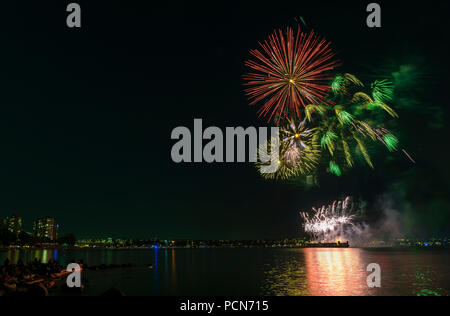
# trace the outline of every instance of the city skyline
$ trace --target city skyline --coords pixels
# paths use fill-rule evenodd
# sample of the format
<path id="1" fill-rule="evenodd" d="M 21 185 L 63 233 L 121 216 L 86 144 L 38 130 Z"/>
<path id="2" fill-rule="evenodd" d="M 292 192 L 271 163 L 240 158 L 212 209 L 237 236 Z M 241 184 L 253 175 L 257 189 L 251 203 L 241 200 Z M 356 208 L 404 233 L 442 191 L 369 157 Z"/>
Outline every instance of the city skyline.
<path id="1" fill-rule="evenodd" d="M 22 231 L 34 237 L 41 238 L 48 238 L 53 241 L 58 240 L 60 224 L 56 224 L 56 219 L 50 216 L 46 216 L 33 220 L 32 230 L 28 231 L 23 228 L 23 217 L 13 213 L 11 216 L 4 218 L 0 218 L 0 230 L 4 228 L 13 233 L 18 234 L 18 231 Z M 206 241 L 259 241 L 266 240 L 270 241 L 279 240 L 310 240 L 312 239 L 305 234 L 301 237 L 285 236 L 280 239 L 272 239 L 268 238 L 256 239 L 206 239 L 202 238 L 198 239 L 184 238 L 172 238 L 169 236 L 157 236 L 150 234 L 144 237 L 139 237 L 133 236 L 125 238 L 123 233 L 118 232 L 117 234 L 111 235 L 103 235 L 99 237 L 85 236 L 81 237 L 74 235 L 78 241 L 101 241 L 110 240 L 111 242 L 117 240 L 160 240 L 162 241 L 179 240 Z M 424 238 L 420 238 L 412 236 L 397 236 L 390 239 L 402 242 L 416 241 L 423 243 L 427 241 L 440 240 L 450 240 L 450 236 L 427 236 Z M 371 242 L 386 242 L 386 240 L 377 240 L 375 237 Z M 50 228 L 43 229 L 46 224 Z M 65 232 L 65 234 L 73 234 L 73 232 Z M 12 229 L 9 227 L 19 227 L 21 228 Z M 12 223 L 16 223 L 20 222 L 20 224 L 9 224 Z"/>
<path id="2" fill-rule="evenodd" d="M 162 4 L 159 12 L 170 12 L 170 22 L 149 3 L 137 3 L 124 10 L 117 1 L 104 6 L 101 2 L 83 4 L 83 26 L 78 30 L 68 29 L 65 23 L 67 5 L 4 3 L 1 12 L 10 12 L 3 19 L 9 27 L 5 42 L 3 76 L 1 127 L 6 138 L 0 159 L 4 169 L 0 191 L 0 218 L 13 211 L 24 216 L 26 230 L 32 230 L 30 218 L 41 218 L 50 214 L 64 224 L 62 229 L 79 237 L 123 236 L 144 238 L 150 235 L 198 239 L 271 239 L 303 236 L 299 212 L 349 196 L 366 201 L 365 223 L 376 227 L 385 218 L 397 218 L 399 231 L 405 235 L 430 236 L 449 235 L 450 222 L 447 180 L 450 176 L 449 149 L 444 146 L 449 127 L 444 123 L 448 116 L 446 81 L 448 47 L 444 46 L 438 30 L 445 4 L 440 2 L 420 10 L 420 18 L 427 21 L 428 29 L 409 20 L 418 14 L 417 7 L 383 3 L 383 28 L 371 30 L 365 26 L 366 4 L 310 2 L 271 7 L 242 3 L 237 11 L 233 5 L 211 5 L 213 14 L 205 14 L 205 9 L 196 4 L 173 6 Z M 386 79 L 409 84 L 410 88 L 395 92 L 410 97 L 406 103 L 392 104 L 400 117 L 395 133 L 404 147 L 417 163 L 413 165 L 402 153 L 377 153 L 373 158 L 374 170 L 359 163 L 343 177 L 332 177 L 324 170 L 317 175 L 320 185 L 305 189 L 302 183 L 279 183 L 262 179 L 253 164 L 175 164 L 171 159 L 171 131 L 181 125 L 191 129 L 194 119 L 203 119 L 205 126 L 216 126 L 223 129 L 229 126 L 256 127 L 267 126 L 266 121 L 258 119 L 257 108 L 249 106 L 244 90 L 245 61 L 251 57 L 249 52 L 276 30 L 300 24 L 307 31 L 312 29 L 329 40 L 343 66 L 335 71 L 360 74 L 363 82 Z M 175 73 L 189 79 L 180 84 L 173 81 Z"/>
<path id="3" fill-rule="evenodd" d="M 302 306 L 298 298 L 284 304 L 279 297 L 376 296 L 450 296 L 450 146 L 446 146 L 450 132 L 449 80 L 450 62 L 449 18 L 450 2 L 437 0 L 416 5 L 406 1 L 293 1 L 282 3 L 257 1 L 223 2 L 167 1 L 77 0 L 73 1 L 1 1 L 0 134 L 2 138 L 0 165 L 0 298 L 16 297 L 23 301 L 29 297 L 144 296 L 154 306 L 168 312 L 193 313 L 256 312 L 286 315 Z"/>
<path id="4" fill-rule="evenodd" d="M 33 219 L 32 224 L 31 230 L 27 230 L 24 226 L 24 218 L 17 214 L 13 214 L 4 218 L 0 218 L 0 230 L 5 230 L 17 237 L 23 232 L 35 238 L 40 239 L 46 239 L 52 241 L 56 241 L 58 238 L 58 234 L 59 224 L 56 223 L 56 219 L 52 217 L 47 216 L 40 218 Z"/>

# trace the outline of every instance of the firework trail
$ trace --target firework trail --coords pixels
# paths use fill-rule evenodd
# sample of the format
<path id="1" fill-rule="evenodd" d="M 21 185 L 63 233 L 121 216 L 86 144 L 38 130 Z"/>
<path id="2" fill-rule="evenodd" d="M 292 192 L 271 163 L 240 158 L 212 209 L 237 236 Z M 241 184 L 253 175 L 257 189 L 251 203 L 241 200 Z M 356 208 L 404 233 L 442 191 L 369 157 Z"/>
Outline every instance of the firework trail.
<path id="1" fill-rule="evenodd" d="M 395 119 L 399 118 L 397 112 L 386 103 L 395 99 L 395 85 L 387 79 L 374 81 L 371 85 L 367 86 L 354 75 L 346 73 L 331 76 L 330 72 L 339 65 L 329 42 L 312 32 L 302 32 L 299 25 L 297 31 L 289 27 L 285 32 L 277 30 L 266 40 L 260 44 L 261 49 L 249 51 L 255 59 L 246 61 L 245 65 L 251 69 L 244 77 L 247 95 L 251 105 L 260 104 L 259 115 L 280 126 L 281 132 L 280 147 L 278 152 L 267 152 L 270 141 L 258 148 L 259 161 L 256 165 L 264 178 L 272 180 L 286 180 L 317 176 L 318 168 L 325 165 L 327 172 L 339 177 L 354 166 L 359 161 L 364 160 L 370 168 L 375 169 L 372 159 L 373 143 L 381 143 L 392 153 L 402 151 L 411 162 L 415 163 L 413 157 L 401 147 L 399 139 L 387 129 L 383 127 L 385 120 L 383 112 Z M 268 166 L 273 167 L 273 173 L 266 173 Z"/>
<path id="2" fill-rule="evenodd" d="M 282 118 L 296 118 L 301 119 L 301 110 L 310 104 L 316 104 L 327 103 L 326 95 L 332 89 L 327 82 L 333 78 L 326 73 L 335 68 L 339 63 L 333 59 L 335 53 L 331 50 L 329 42 L 316 36 L 314 32 L 302 33 L 299 26 L 296 32 L 289 26 L 285 34 L 280 30 L 274 32 L 264 43 L 260 43 L 262 50 L 253 50 L 249 52 L 256 58 L 256 61 L 250 60 L 246 62 L 246 66 L 257 72 L 244 75 L 245 85 L 250 86 L 245 91 L 251 102 L 251 106 L 260 102 L 264 104 L 259 111 L 260 116 L 269 116 L 269 121 L 276 121 L 277 125 Z"/>
<path id="3" fill-rule="evenodd" d="M 313 208 L 311 213 L 302 212 L 301 216 L 304 222 L 303 227 L 306 232 L 317 241 L 324 242 L 334 242 L 343 238 L 345 238 L 349 230 L 356 226 L 354 223 L 356 216 L 354 209 L 354 205 L 351 198 L 347 197 L 344 201 L 336 201 L 332 204 L 318 209 Z"/>
<path id="4" fill-rule="evenodd" d="M 271 148 L 271 142 L 269 141 L 258 148 L 258 161 L 255 166 L 260 170 L 262 177 L 271 180 L 286 180 L 300 176 L 306 176 L 311 174 L 318 166 L 320 158 L 320 146 L 317 134 L 314 133 L 314 129 L 307 127 L 307 122 L 305 121 L 298 123 L 292 120 L 287 120 L 287 123 L 281 129 L 281 135 L 279 152 L 268 152 L 267 148 Z M 261 167 L 269 166 L 275 161 L 274 172 L 270 173 L 262 172 Z"/>
<path id="5" fill-rule="evenodd" d="M 288 165 L 293 166 L 300 164 L 315 166 L 318 161 L 318 157 L 320 153 L 317 142 L 315 140 L 314 136 L 315 129 L 307 127 L 306 121 L 297 124 L 292 120 L 288 120 L 288 122 L 285 126 L 281 128 L 282 142 L 286 144 L 286 150 L 283 157 L 288 164 Z"/>

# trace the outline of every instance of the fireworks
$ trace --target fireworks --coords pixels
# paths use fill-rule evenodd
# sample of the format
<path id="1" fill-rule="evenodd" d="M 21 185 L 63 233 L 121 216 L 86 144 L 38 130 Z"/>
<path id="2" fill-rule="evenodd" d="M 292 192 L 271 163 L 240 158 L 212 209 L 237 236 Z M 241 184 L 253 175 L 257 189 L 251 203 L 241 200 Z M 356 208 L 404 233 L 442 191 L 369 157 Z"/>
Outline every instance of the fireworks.
<path id="1" fill-rule="evenodd" d="M 373 165 L 365 143 L 362 137 L 368 134 L 358 134 L 366 131 L 358 125 L 362 122 L 353 122 L 350 124 L 341 124 L 339 119 L 337 116 L 335 119 L 331 119 L 319 129 L 318 133 L 321 135 L 321 146 L 325 153 L 328 153 L 331 160 L 329 164 L 329 172 L 337 176 L 342 176 L 342 170 L 339 164 L 344 165 L 349 168 L 352 168 L 354 164 L 354 153 L 360 153 L 364 158 L 369 166 L 373 168 Z M 337 160 L 343 160 L 343 163 L 338 163 Z M 371 128 L 368 125 L 366 127 Z"/>
<path id="2" fill-rule="evenodd" d="M 349 93 L 349 87 L 353 85 L 353 86 L 364 87 L 363 83 L 357 78 L 354 75 L 346 73 L 348 74 L 338 75 L 334 78 L 334 79 L 331 84 L 332 89 L 335 95 L 344 95 Z"/>
<path id="3" fill-rule="evenodd" d="M 388 101 L 392 101 L 394 97 L 394 85 L 390 82 L 388 80 L 384 80 L 380 81 L 376 80 L 372 85 L 372 90 L 373 90 L 372 94 L 375 101 L 378 102 L 383 103 Z"/>
<path id="4" fill-rule="evenodd" d="M 293 166 L 288 162 L 283 159 L 285 156 L 287 148 L 286 143 L 280 143 L 279 152 L 274 151 L 274 148 L 272 148 L 272 140 L 263 145 L 258 148 L 258 155 L 259 159 L 256 165 L 260 172 L 263 177 L 269 180 L 286 180 L 296 175 L 297 169 Z"/>
<path id="5" fill-rule="evenodd" d="M 333 142 L 339 138 L 333 131 L 329 130 L 325 132 L 321 138 L 321 145 L 323 149 L 328 149 L 331 155 L 334 155 L 334 149 L 335 147 Z"/>
<path id="6" fill-rule="evenodd" d="M 297 125 L 291 121 L 289 125 L 282 129 L 281 131 L 284 136 L 280 143 L 279 153 L 267 150 L 271 147 L 271 142 L 267 142 L 267 144 L 259 147 L 258 150 L 259 161 L 256 165 L 260 170 L 262 176 L 267 179 L 276 180 L 286 180 L 301 175 L 309 175 L 312 171 L 316 169 L 319 162 L 320 152 L 317 137 L 312 130 L 307 129 L 304 122 Z M 261 166 L 271 166 L 274 172 L 262 172 Z"/>
<path id="7" fill-rule="evenodd" d="M 268 152 L 266 146 L 261 146 L 258 150 L 259 161 L 257 165 L 265 179 L 285 180 L 302 176 L 309 177 L 316 176 L 319 167 L 324 166 L 329 173 L 340 177 L 358 161 L 365 161 L 370 168 L 374 168 L 371 155 L 373 148 L 368 143 L 382 143 L 390 153 L 401 149 L 399 141 L 395 135 L 384 127 L 385 115 L 378 115 L 383 112 L 394 118 L 398 118 L 396 111 L 385 103 L 394 100 L 394 85 L 388 80 L 377 80 L 367 87 L 354 75 L 346 73 L 330 77 L 330 71 L 336 68 L 338 64 L 329 42 L 315 35 L 313 31 L 306 33 L 302 32 L 299 27 L 296 32 L 289 26 L 285 32 L 279 30 L 270 35 L 261 45 L 261 50 L 251 50 L 254 59 L 245 63 L 252 71 L 244 76 L 247 94 L 252 105 L 260 104 L 259 115 L 282 127 L 279 152 Z M 406 151 L 402 150 L 409 159 L 414 162 L 412 158 Z M 273 168 L 272 173 L 266 172 L 268 167 Z"/>
<path id="8" fill-rule="evenodd" d="M 285 126 L 281 130 L 281 138 L 279 152 L 273 152 L 271 142 L 267 142 L 267 145 L 260 146 L 258 150 L 259 161 L 256 165 L 260 169 L 262 176 L 267 179 L 286 180 L 301 175 L 308 175 L 317 168 L 320 157 L 320 148 L 317 135 L 314 129 L 308 128 L 306 120 L 297 124 L 292 120 L 288 120 Z M 270 165 L 274 167 L 274 173 L 262 172 L 261 167 Z"/>
<path id="9" fill-rule="evenodd" d="M 315 157 L 318 152 L 316 143 L 314 137 L 314 129 L 308 129 L 306 126 L 306 121 L 297 124 L 292 120 L 288 120 L 288 125 L 281 129 L 282 138 L 283 136 L 282 142 L 286 144 L 286 149 L 284 154 L 284 158 L 289 165 L 294 166 L 300 163 L 304 160 L 304 162 L 308 161 L 312 163 L 316 161 Z"/>
<path id="10" fill-rule="evenodd" d="M 298 148 L 297 147 L 307 148 L 306 141 L 307 143 L 307 139 L 311 137 L 313 130 L 311 129 L 306 129 L 306 122 L 304 121 L 297 125 L 293 120 L 288 120 L 288 127 L 282 128 L 282 132 L 285 136 L 284 141 L 288 141 L 291 146 Z"/>
<path id="11" fill-rule="evenodd" d="M 301 212 L 301 216 L 304 222 L 303 226 L 304 230 L 308 233 L 317 241 L 333 242 L 340 238 L 344 237 L 346 232 L 346 228 L 354 226 L 354 221 L 356 217 L 354 213 L 354 206 L 350 197 L 348 197 L 343 201 L 336 201 L 332 204 L 328 206 L 323 206 L 322 208 L 318 209 L 313 208 L 312 213 Z"/>
<path id="12" fill-rule="evenodd" d="M 250 53 L 256 58 L 256 62 L 252 60 L 246 62 L 246 66 L 255 71 L 243 77 L 246 81 L 245 85 L 250 86 L 245 91 L 251 102 L 251 106 L 261 102 L 263 105 L 259 111 L 260 116 L 269 116 L 269 121 L 275 121 L 279 123 L 282 118 L 294 117 L 301 120 L 302 114 L 302 109 L 311 104 L 327 103 L 326 94 L 331 90 L 327 82 L 332 78 L 326 73 L 336 67 L 338 62 L 334 60 L 334 54 L 330 47 L 330 43 L 316 36 L 313 31 L 306 33 L 301 32 L 299 27 L 296 33 L 292 28 L 288 27 L 285 35 L 281 30 L 274 32 L 264 43 L 260 43 L 262 51 L 253 49 Z"/>
<path id="13" fill-rule="evenodd" d="M 330 164 L 329 169 L 331 173 L 339 177 L 342 175 L 342 172 L 339 166 L 340 165 L 337 165 L 334 161 L 330 161 Z"/>
<path id="14" fill-rule="evenodd" d="M 341 176 L 343 172 L 343 167 L 350 168 L 354 166 L 354 155 L 357 154 L 361 156 L 372 169 L 374 167 L 367 144 L 368 141 L 379 142 L 385 145 L 390 152 L 394 152 L 398 150 L 399 143 L 398 139 L 389 131 L 382 127 L 372 127 L 369 122 L 362 120 L 369 112 L 384 111 L 394 118 L 398 117 L 397 113 L 382 101 L 392 99 L 393 95 L 392 85 L 388 80 L 376 81 L 372 85 L 372 90 L 373 98 L 364 91 L 360 91 L 364 86 L 361 81 L 353 75 L 349 74 L 339 75 L 332 81 L 332 86 L 335 99 L 339 99 L 339 104 L 325 107 L 314 108 L 310 108 L 306 118 L 313 123 L 311 112 L 315 112 L 321 115 L 317 122 L 318 126 L 316 129 L 320 136 L 320 143 L 324 152 L 329 154 L 329 164 L 328 171 L 337 176 Z"/>

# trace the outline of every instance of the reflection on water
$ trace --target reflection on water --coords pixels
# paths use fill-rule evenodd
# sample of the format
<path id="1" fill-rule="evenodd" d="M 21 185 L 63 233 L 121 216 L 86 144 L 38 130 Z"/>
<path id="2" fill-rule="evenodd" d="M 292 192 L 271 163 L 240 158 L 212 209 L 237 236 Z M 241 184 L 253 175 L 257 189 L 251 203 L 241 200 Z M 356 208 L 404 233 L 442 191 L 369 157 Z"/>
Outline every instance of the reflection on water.
<path id="1" fill-rule="evenodd" d="M 26 263 L 34 261 L 36 259 L 42 263 L 48 263 L 50 259 L 54 259 L 59 261 L 59 250 L 39 250 L 25 251 L 13 249 L 7 251 L 4 259 L 3 260 L 7 258 L 12 264 L 17 264 L 20 258 L 21 260 Z"/>
<path id="2" fill-rule="evenodd" d="M 300 250 L 288 250 L 278 256 L 265 272 L 266 276 L 263 288 L 263 293 L 268 295 L 289 296 L 309 295 L 314 296 L 347 296 L 398 295 L 438 296 L 450 294 L 450 253 L 446 251 L 431 252 L 412 250 L 399 250 L 331 249 L 302 249 Z M 382 270 L 382 287 L 373 289 L 367 287 L 367 276 L 371 273 L 366 271 L 367 266 L 372 263 L 378 263 Z"/>
<path id="3" fill-rule="evenodd" d="M 266 273 L 267 278 L 263 289 L 266 294 L 280 296 L 304 296 L 308 295 L 319 296 L 324 296 L 333 295 L 337 296 L 364 295 L 368 294 L 365 275 L 360 258 L 360 251 L 357 249 L 303 249 L 299 250 L 291 251 L 291 256 L 287 257 L 278 258 L 275 264 Z"/>
<path id="4" fill-rule="evenodd" d="M 171 254 L 171 259 L 172 257 L 171 264 L 171 274 L 172 288 L 175 289 L 177 288 L 177 280 L 176 263 L 176 254 L 175 249 L 172 249 Z M 172 294 L 176 295 L 175 292 Z"/>
<path id="5" fill-rule="evenodd" d="M 369 295 L 366 280 L 367 277 L 364 271 L 364 264 L 361 262 L 359 249 L 305 249 L 305 255 L 308 289 L 309 295 L 318 296 L 356 296 Z"/>
<path id="6" fill-rule="evenodd" d="M 441 296 L 443 289 L 438 287 L 437 290 L 433 290 L 433 281 L 438 277 L 434 271 L 428 267 L 416 267 L 415 280 L 413 284 L 415 291 L 411 294 L 419 296 Z"/>
<path id="7" fill-rule="evenodd" d="M 128 295 L 230 296 L 234 295 L 247 296 L 266 295 L 293 296 L 316 295 L 320 296 L 367 295 L 450 295 L 450 251 L 438 250 L 346 249 L 314 249 L 167 249 L 121 250 L 100 249 L 86 250 L 16 250 L 0 251 L 0 264 L 7 258 L 14 264 L 21 258 L 24 262 L 30 262 L 36 259 L 44 263 L 53 258 L 64 266 L 70 263 L 83 261 L 91 266 L 105 264 L 134 264 L 132 269 L 111 269 L 96 271 L 87 271 L 84 275 L 86 295 L 97 295 L 112 287 L 119 288 Z M 382 269 L 382 289 L 368 289 L 366 281 L 368 274 L 366 267 L 371 263 L 378 263 Z"/>
<path id="8" fill-rule="evenodd" d="M 269 264 L 270 268 L 266 272 L 266 278 L 262 290 L 262 295 L 277 296 L 303 296 L 308 295 L 308 292 L 306 278 L 306 269 L 302 262 L 294 258 L 287 260 L 283 258 L 276 258 L 275 264 Z"/>

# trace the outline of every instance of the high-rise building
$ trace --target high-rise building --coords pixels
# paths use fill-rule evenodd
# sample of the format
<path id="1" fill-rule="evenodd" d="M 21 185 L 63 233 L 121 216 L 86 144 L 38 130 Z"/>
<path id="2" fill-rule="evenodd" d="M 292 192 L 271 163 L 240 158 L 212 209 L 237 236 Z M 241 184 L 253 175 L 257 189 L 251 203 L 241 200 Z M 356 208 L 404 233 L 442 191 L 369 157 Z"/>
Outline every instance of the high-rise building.
<path id="1" fill-rule="evenodd" d="M 7 228 L 9 232 L 15 234 L 15 235 L 19 235 L 22 231 L 22 218 L 21 216 L 13 215 L 10 217 L 9 217 L 6 219 L 7 223 Z"/>
<path id="2" fill-rule="evenodd" d="M 58 237 L 58 226 L 56 222 L 55 218 L 47 217 L 46 217 L 35 220 L 33 226 L 33 236 L 40 239 L 48 239 L 52 241 L 56 241 Z"/>
<path id="3" fill-rule="evenodd" d="M 8 223 L 7 219 L 2 219 L 4 218 L 0 219 L 0 232 L 4 232 L 8 230 Z"/>

